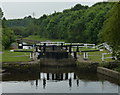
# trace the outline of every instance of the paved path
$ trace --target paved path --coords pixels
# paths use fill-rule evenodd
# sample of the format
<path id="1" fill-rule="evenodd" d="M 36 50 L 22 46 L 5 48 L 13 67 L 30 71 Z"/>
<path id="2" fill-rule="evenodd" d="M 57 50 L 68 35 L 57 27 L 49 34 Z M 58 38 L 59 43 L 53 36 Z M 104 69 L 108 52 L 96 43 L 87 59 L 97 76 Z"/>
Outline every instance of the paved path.
<path id="1" fill-rule="evenodd" d="M 88 58 L 88 60 L 84 60 L 82 56 L 78 55 L 77 56 L 77 61 L 83 63 L 94 63 L 94 62 L 89 60 Z"/>

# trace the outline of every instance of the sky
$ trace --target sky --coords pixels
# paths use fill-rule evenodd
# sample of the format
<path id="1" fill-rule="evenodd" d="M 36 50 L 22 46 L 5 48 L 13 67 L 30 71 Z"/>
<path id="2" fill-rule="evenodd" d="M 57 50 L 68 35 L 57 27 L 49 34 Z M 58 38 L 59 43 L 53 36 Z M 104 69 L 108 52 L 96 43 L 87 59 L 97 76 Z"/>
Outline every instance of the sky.
<path id="1" fill-rule="evenodd" d="M 87 5 L 90 6 L 96 3 L 97 2 L 101 2 L 106 0 L 49 0 L 49 3 L 48 0 L 1 0 L 1 2 L 0 7 L 1 7 L 4 14 L 4 16 L 6 19 L 10 19 L 25 18 L 23 17 L 27 16 L 31 15 L 32 16 L 34 12 L 34 17 L 37 18 L 38 18 L 44 14 L 49 14 L 47 15 L 51 14 L 56 11 L 57 12 L 59 11 L 60 12 L 64 10 L 64 9 L 68 9 L 75 6 L 75 5 L 79 3 L 83 5 Z"/>

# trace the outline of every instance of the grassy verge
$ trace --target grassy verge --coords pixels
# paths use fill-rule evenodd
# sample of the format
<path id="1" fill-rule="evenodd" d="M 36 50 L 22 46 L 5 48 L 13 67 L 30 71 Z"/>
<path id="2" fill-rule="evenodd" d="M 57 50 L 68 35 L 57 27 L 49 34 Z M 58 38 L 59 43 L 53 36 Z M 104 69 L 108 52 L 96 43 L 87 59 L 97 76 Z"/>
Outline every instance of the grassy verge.
<path id="1" fill-rule="evenodd" d="M 46 41 L 59 42 L 64 42 L 64 40 L 54 39 L 42 38 L 38 37 L 40 36 L 34 35 L 30 35 L 30 36 L 23 39 L 27 39 L 32 40 L 42 41 Z"/>
<path id="2" fill-rule="evenodd" d="M 107 68 L 113 70 L 120 72 L 120 61 L 116 61 L 112 62 L 108 62 L 99 64 L 99 66 Z"/>
<path id="3" fill-rule="evenodd" d="M 102 51 L 88 52 L 88 61 L 93 62 L 103 63 L 102 58 L 102 53 L 108 53 L 108 51 L 103 49 L 103 51 Z M 112 57 L 112 55 L 110 54 L 108 54 L 103 57 L 105 57 L 104 62 L 108 62 L 115 61 L 111 58 L 107 58 L 109 57 Z M 82 47 L 84 48 L 80 48 L 81 51 L 90 50 L 98 50 L 93 48 L 88 48 Z M 78 53 L 82 59 L 83 59 L 83 53 Z M 76 48 L 74 48 L 74 51 L 76 51 Z"/>
<path id="4" fill-rule="evenodd" d="M 99 51 L 87 53 L 89 54 L 89 60 L 91 60 L 97 62 L 102 63 L 102 53 L 107 53 L 107 51 L 103 50 L 105 51 Z M 113 58 L 108 58 L 106 57 L 112 57 L 112 55 L 111 54 L 107 54 L 106 56 L 105 54 L 105 58 L 106 58 L 108 59 L 104 59 L 104 62 L 106 62 L 115 61 L 111 59 Z"/>
<path id="5" fill-rule="evenodd" d="M 10 50 L 4 50 L 2 56 L 2 62 L 22 62 L 31 61 L 31 59 L 29 58 L 29 54 L 31 53 L 19 52 L 10 52 Z"/>
<path id="6" fill-rule="evenodd" d="M 91 62 L 96 62 L 100 63 L 99 66 L 114 70 L 120 72 L 120 61 L 116 61 L 111 58 L 106 58 L 108 57 L 112 57 L 112 54 L 109 54 L 105 55 L 106 60 L 105 58 L 104 61 L 104 63 L 101 58 L 102 58 L 102 53 L 108 53 L 108 51 L 103 49 L 103 51 L 101 51 L 89 52 L 88 55 L 89 55 L 88 60 Z M 83 50 L 96 50 L 92 48 L 81 48 L 80 50 L 82 51 Z M 83 57 L 83 53 L 79 53 L 80 56 Z M 87 65 L 89 64 L 85 64 L 83 65 Z M 80 62 L 80 64 L 81 64 L 81 63 Z"/>

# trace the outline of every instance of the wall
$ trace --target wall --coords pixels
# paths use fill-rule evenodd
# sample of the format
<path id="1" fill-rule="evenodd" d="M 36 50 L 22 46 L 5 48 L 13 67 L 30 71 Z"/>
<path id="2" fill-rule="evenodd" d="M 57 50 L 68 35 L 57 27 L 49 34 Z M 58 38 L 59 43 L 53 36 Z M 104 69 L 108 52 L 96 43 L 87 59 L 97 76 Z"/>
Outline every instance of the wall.
<path id="1" fill-rule="evenodd" d="M 112 70 L 102 67 L 97 67 L 97 72 L 108 76 L 113 78 L 120 79 L 120 73 L 116 71 Z"/>

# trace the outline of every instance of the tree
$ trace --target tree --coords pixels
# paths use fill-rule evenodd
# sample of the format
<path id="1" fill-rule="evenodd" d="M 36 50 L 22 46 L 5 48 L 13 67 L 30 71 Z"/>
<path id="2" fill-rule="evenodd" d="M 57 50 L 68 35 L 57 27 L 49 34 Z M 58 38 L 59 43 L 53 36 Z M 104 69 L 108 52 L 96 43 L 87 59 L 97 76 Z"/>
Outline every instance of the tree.
<path id="1" fill-rule="evenodd" d="M 8 49 L 13 41 L 14 41 L 14 35 L 13 31 L 8 28 L 4 28 L 3 30 L 2 28 L 2 44 L 6 50 L 7 49 Z"/>
<path id="2" fill-rule="evenodd" d="M 120 2 L 116 3 L 112 9 L 110 11 L 108 15 L 111 16 L 105 21 L 104 25 L 102 35 L 104 41 L 105 41 L 113 47 L 113 55 L 117 56 L 118 59 L 120 59 L 120 26 L 119 28 L 120 24 Z"/>
<path id="3" fill-rule="evenodd" d="M 1 42 L 2 37 L 2 21 L 3 13 L 1 7 L 0 10 L 0 51 L 2 49 L 2 45 L 1 47 L 2 41 Z"/>
<path id="4" fill-rule="evenodd" d="M 4 17 L 3 20 L 1 19 L 3 15 L 3 13 L 0 7 L 0 19 L 2 21 L 2 23 L 0 23 L 0 24 L 2 24 L 2 27 L 0 27 L 0 34 L 2 34 L 2 35 L 0 35 L 0 38 L 2 38 L 2 47 L 3 47 L 3 49 L 6 49 L 9 48 L 9 47 L 14 40 L 14 34 L 13 31 L 10 28 L 6 28 L 6 26 L 5 26 L 5 21 L 7 20 Z M 0 43 L 1 44 L 1 42 Z M 1 33 L 2 32 L 2 33 Z M 2 36 L 2 37 L 1 36 Z M 0 41 L 1 41 L 1 40 Z M 0 48 L 1 48 L 1 47 Z"/>
<path id="5" fill-rule="evenodd" d="M 82 9 L 87 9 L 88 7 L 89 6 L 84 6 L 80 4 L 76 4 L 73 8 L 71 8 L 72 11 L 76 11 Z"/>
<path id="6" fill-rule="evenodd" d="M 5 26 L 10 27 L 17 35 L 19 34 L 23 36 L 24 37 L 31 35 L 39 35 L 39 37 L 53 39 L 62 39 L 69 42 L 78 42 L 89 43 L 93 43 L 98 44 L 100 41 L 100 36 L 98 36 L 103 26 L 103 23 L 106 19 L 106 15 L 111 8 L 112 8 L 114 3 L 106 2 L 100 2 L 102 3 L 98 3 L 90 7 L 81 5 L 82 4 L 77 4 L 73 7 L 70 9 L 66 9 L 62 11 L 64 12 L 54 12 L 53 14 L 49 15 L 44 15 L 37 19 L 33 18 L 30 16 L 26 17 L 22 19 L 18 19 L 8 20 L 5 21 Z M 22 27 L 24 28 L 21 28 Z"/>
<path id="7" fill-rule="evenodd" d="M 3 13 L 1 7 L 0 10 L 0 20 L 3 16 Z"/>

